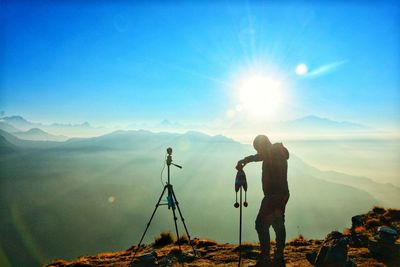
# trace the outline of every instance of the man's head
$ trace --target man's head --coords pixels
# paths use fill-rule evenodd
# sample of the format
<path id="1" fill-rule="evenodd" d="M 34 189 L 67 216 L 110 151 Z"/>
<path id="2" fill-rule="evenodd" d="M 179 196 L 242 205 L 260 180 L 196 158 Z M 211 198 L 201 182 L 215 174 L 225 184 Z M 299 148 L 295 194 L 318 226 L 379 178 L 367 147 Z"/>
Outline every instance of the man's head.
<path id="1" fill-rule="evenodd" d="M 257 135 L 253 142 L 253 146 L 256 151 L 262 156 L 267 155 L 268 151 L 271 146 L 271 143 L 267 136 L 263 135 Z"/>

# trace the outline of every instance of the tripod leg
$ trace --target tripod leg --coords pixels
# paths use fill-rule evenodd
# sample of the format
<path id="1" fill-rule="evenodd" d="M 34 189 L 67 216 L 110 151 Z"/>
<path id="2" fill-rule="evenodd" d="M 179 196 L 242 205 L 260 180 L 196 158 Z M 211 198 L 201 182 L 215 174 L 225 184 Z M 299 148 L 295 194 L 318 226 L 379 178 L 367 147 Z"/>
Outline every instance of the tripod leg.
<path id="1" fill-rule="evenodd" d="M 184 228 L 186 232 L 186 234 L 189 240 L 189 244 L 190 244 L 193 250 L 195 256 L 196 254 L 196 252 L 192 243 L 190 242 L 191 238 L 186 225 L 185 220 L 183 217 L 181 210 L 179 206 L 179 204 L 174 191 L 172 189 L 172 193 L 176 206 L 178 209 L 179 214 L 183 224 Z"/>
<path id="2" fill-rule="evenodd" d="M 153 212 L 144 232 L 145 233 L 143 233 L 137 248 L 134 254 L 135 257 L 137 252 L 140 248 L 140 246 L 150 225 L 153 218 L 156 212 L 156 211 L 160 204 L 160 202 L 164 194 L 166 189 L 167 189 L 167 186 L 164 186 L 164 188 L 160 196 Z"/>
<path id="3" fill-rule="evenodd" d="M 175 210 L 176 208 L 174 204 L 172 207 L 174 223 L 175 224 L 175 228 L 177 237 L 177 241 L 179 248 L 180 252 L 181 250 L 179 236 L 178 228 L 177 223 L 177 219 Z M 172 196 L 173 198 L 173 189 L 172 185 L 169 185 L 168 190 L 168 194 L 171 198 L 173 202 Z"/>

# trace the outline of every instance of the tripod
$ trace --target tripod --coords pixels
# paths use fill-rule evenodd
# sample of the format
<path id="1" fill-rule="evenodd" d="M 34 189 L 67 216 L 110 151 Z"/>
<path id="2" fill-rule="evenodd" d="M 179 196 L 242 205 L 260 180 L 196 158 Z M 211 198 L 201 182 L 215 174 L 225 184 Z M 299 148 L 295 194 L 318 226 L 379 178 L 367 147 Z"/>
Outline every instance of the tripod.
<path id="1" fill-rule="evenodd" d="M 190 242 L 191 239 L 181 211 L 174 191 L 173 186 L 170 182 L 170 164 L 179 168 L 182 168 L 182 166 L 172 163 L 172 148 L 169 147 L 167 150 L 167 159 L 166 159 L 168 179 L 166 184 L 163 189 L 154 210 L 143 234 L 138 245 L 138 247 L 135 253 L 140 249 L 140 246 L 150 225 L 155 214 L 157 210 L 160 205 L 168 205 L 168 209 L 172 209 L 178 245 L 181 252 L 181 248 L 177 223 L 176 208 L 178 209 L 179 215 L 182 222 L 191 246 L 195 256 L 196 252 L 193 246 Z M 163 196 L 167 190 L 167 203 L 160 204 L 161 200 Z"/>

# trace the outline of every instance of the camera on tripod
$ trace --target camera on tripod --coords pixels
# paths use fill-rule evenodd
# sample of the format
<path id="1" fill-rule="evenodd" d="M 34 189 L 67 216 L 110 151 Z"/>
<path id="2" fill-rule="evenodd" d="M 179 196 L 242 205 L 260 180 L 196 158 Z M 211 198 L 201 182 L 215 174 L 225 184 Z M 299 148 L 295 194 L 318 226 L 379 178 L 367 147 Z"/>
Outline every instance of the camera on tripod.
<path id="1" fill-rule="evenodd" d="M 171 147 L 168 147 L 166 151 L 167 151 L 167 154 L 166 163 L 168 167 L 168 184 L 170 183 L 169 176 L 170 178 L 169 167 L 170 165 L 174 165 L 175 167 L 182 168 L 182 166 L 172 163 L 172 153 L 173 151 Z"/>
<path id="2" fill-rule="evenodd" d="M 144 232 L 139 242 L 138 247 L 135 253 L 140 249 L 140 246 L 147 231 L 157 210 L 160 205 L 168 205 L 168 209 L 172 210 L 176 233 L 177 238 L 177 242 L 180 250 L 180 242 L 177 221 L 176 209 L 177 209 L 181 220 L 188 238 L 190 241 L 190 235 L 187 228 L 177 199 L 174 191 L 173 186 L 170 182 L 170 164 L 179 168 L 182 168 L 182 166 L 172 163 L 172 148 L 168 146 L 167 151 L 166 161 L 168 174 L 168 179 L 166 184 L 165 184 L 154 210 Z M 165 193 L 167 193 L 167 204 L 160 203 Z M 189 242 L 192 247 L 194 254 L 196 254 L 193 244 Z"/>

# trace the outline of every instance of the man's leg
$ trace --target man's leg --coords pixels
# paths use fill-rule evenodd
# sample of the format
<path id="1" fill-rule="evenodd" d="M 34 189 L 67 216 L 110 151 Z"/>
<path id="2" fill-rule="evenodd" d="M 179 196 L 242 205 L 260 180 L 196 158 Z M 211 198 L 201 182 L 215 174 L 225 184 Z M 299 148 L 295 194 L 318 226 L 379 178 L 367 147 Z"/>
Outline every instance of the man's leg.
<path id="1" fill-rule="evenodd" d="M 272 222 L 272 226 L 275 232 L 276 236 L 276 251 L 274 257 L 275 266 L 285 266 L 284 255 L 284 250 L 286 238 L 285 219 L 285 209 L 289 196 L 285 196 L 281 197 L 277 197 L 274 202 L 274 206 L 275 210 L 273 216 Z"/>
<path id="2" fill-rule="evenodd" d="M 263 255 L 267 258 L 271 257 L 270 256 L 270 236 L 269 232 L 270 224 L 267 220 L 263 220 L 262 216 L 258 215 L 256 221 L 256 230 L 259 238 L 261 251 L 262 255 Z"/>
<path id="3" fill-rule="evenodd" d="M 276 236 L 276 252 L 274 258 L 278 258 L 283 259 L 284 255 L 284 251 L 286 236 L 286 232 L 284 222 L 284 215 L 282 214 L 278 216 L 277 216 L 273 219 L 272 226 L 275 232 Z"/>
<path id="4" fill-rule="evenodd" d="M 269 209 L 269 201 L 267 197 L 264 197 L 261 204 L 259 212 L 257 216 L 255 224 L 259 239 L 260 242 L 261 252 L 260 258 L 257 265 L 262 266 L 263 264 L 266 265 L 270 264 L 270 238 L 269 229 L 271 225 L 271 222 L 269 214 L 268 215 Z"/>

